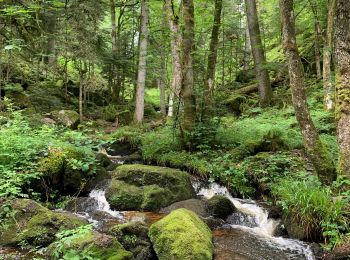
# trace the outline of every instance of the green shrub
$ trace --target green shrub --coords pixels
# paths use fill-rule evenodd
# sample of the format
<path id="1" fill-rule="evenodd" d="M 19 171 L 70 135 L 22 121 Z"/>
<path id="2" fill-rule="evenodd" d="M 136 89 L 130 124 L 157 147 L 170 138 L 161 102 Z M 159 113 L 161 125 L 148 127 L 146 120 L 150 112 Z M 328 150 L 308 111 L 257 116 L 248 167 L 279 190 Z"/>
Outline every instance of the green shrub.
<path id="1" fill-rule="evenodd" d="M 299 175 L 298 178 L 285 178 L 276 183 L 272 187 L 272 192 L 277 200 L 277 204 L 281 206 L 285 214 L 289 216 L 295 221 L 304 227 L 310 237 L 320 236 L 324 235 L 325 241 L 329 243 L 328 247 L 333 247 L 339 242 L 342 236 L 348 229 L 348 219 L 346 216 L 346 207 L 349 201 L 339 196 L 339 193 L 335 192 L 329 187 L 322 186 L 315 176 Z"/>
<path id="2" fill-rule="evenodd" d="M 20 111 L 12 111 L 8 112 L 8 117 L 5 124 L 0 129 L 0 197 L 16 197 L 20 196 L 25 197 L 29 195 L 31 191 L 29 190 L 24 191 L 22 188 L 28 184 L 34 179 L 39 177 L 38 164 L 39 160 L 47 155 L 54 150 L 65 150 L 67 153 L 67 162 L 70 167 L 84 171 L 88 169 L 94 172 L 93 166 L 95 161 L 93 150 L 95 146 L 91 139 L 87 138 L 84 134 L 70 130 L 45 125 L 35 128 L 29 125 L 28 121 L 25 120 Z"/>

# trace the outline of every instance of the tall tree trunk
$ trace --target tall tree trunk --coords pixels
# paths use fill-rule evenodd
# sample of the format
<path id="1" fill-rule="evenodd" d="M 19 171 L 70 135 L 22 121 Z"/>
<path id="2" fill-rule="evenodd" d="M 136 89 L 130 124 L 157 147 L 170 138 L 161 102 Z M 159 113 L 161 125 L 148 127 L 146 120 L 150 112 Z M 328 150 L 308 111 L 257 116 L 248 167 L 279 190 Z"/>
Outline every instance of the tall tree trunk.
<path id="1" fill-rule="evenodd" d="M 309 0 L 310 5 L 314 16 L 315 39 L 314 40 L 315 56 L 316 72 L 317 79 L 321 79 L 322 75 L 321 70 L 321 59 L 320 46 L 322 37 L 321 36 L 322 31 L 321 28 L 319 20 L 317 6 L 314 0 Z"/>
<path id="2" fill-rule="evenodd" d="M 85 82 L 84 81 L 84 73 L 81 61 L 80 63 L 79 70 L 79 115 L 80 123 L 84 122 L 83 121 L 83 90 Z"/>
<path id="3" fill-rule="evenodd" d="M 175 97 L 179 97 L 181 89 L 182 79 L 181 50 L 181 46 L 182 38 L 180 33 L 179 24 L 179 18 L 175 11 L 174 4 L 172 0 L 164 0 L 164 9 L 166 13 L 169 26 L 171 33 L 171 44 L 172 66 L 172 75 L 170 91 L 169 100 L 168 117 L 172 117 L 174 112 L 174 101 Z"/>
<path id="4" fill-rule="evenodd" d="M 116 34 L 117 36 L 116 27 L 116 17 L 115 6 L 115 2 L 114 0 L 110 0 L 110 4 L 111 20 L 111 30 L 112 46 L 112 50 L 113 54 L 115 54 L 117 50 L 117 42 Z"/>
<path id="5" fill-rule="evenodd" d="M 350 94 L 350 1 L 346 0 L 337 0 L 335 26 L 335 53 L 337 69 L 336 82 L 336 108 L 337 130 L 337 136 L 340 150 L 339 167 L 340 175 L 350 180 L 350 127 L 350 104 L 349 100 Z"/>
<path id="6" fill-rule="evenodd" d="M 194 30 L 194 9 L 193 0 L 183 0 L 182 6 L 183 24 L 182 48 L 183 66 L 183 75 L 180 96 L 183 102 L 183 118 L 181 122 L 181 127 L 182 131 L 185 136 L 192 131 L 196 118 L 196 113 L 195 98 L 193 92 L 194 83 L 193 64 L 194 38 L 195 35 Z"/>
<path id="7" fill-rule="evenodd" d="M 158 80 L 158 85 L 160 93 L 160 111 L 163 117 L 166 117 L 166 97 L 165 90 L 167 82 L 167 70 L 166 63 L 167 65 L 166 48 L 166 44 L 167 40 L 166 33 L 166 29 L 168 28 L 167 23 L 166 7 L 167 6 L 163 5 L 162 27 L 162 36 L 160 45 L 160 74 L 161 74 Z"/>
<path id="8" fill-rule="evenodd" d="M 333 102 L 334 98 L 333 93 L 333 86 L 331 76 L 331 62 L 332 58 L 333 40 L 334 20 L 334 16 L 336 4 L 336 0 L 329 0 L 328 6 L 327 27 L 326 36 L 326 40 L 323 53 L 323 83 L 325 95 L 325 107 L 327 111 L 331 111 L 334 107 Z"/>
<path id="9" fill-rule="evenodd" d="M 269 105 L 271 101 L 272 97 L 272 90 L 269 77 L 268 71 L 266 67 L 266 63 L 265 52 L 262 43 L 260 31 L 257 11 L 256 0 L 245 0 L 247 18 L 251 44 L 255 66 L 256 68 L 257 78 L 259 82 L 260 103 L 263 107 Z"/>
<path id="10" fill-rule="evenodd" d="M 205 83 L 204 98 L 204 104 L 205 108 L 203 110 L 203 114 L 204 120 L 208 119 L 212 116 L 213 110 L 213 97 L 214 91 L 215 75 L 217 60 L 217 54 L 219 42 L 219 36 L 221 20 L 222 4 L 222 0 L 215 0 L 214 22 L 212 30 L 208 60 L 206 75 Z"/>
<path id="11" fill-rule="evenodd" d="M 248 26 L 246 26 L 245 35 L 245 45 L 244 58 L 244 62 L 243 69 L 244 71 L 248 71 L 249 70 L 250 58 L 251 52 L 250 39 L 249 34 L 249 30 Z"/>
<path id="12" fill-rule="evenodd" d="M 49 13 L 47 16 L 47 31 L 48 35 L 47 46 L 47 55 L 48 55 L 46 60 L 48 64 L 53 64 L 56 60 L 56 39 L 55 35 L 56 31 L 56 22 L 57 18 L 55 13 Z"/>
<path id="13" fill-rule="evenodd" d="M 137 124 L 141 124 L 143 122 L 144 114 L 144 94 L 145 90 L 146 72 L 147 55 L 148 35 L 148 5 L 147 0 L 141 0 L 141 30 L 140 34 L 141 40 L 140 38 L 139 58 L 138 73 L 137 82 L 136 99 L 135 101 L 136 103 L 134 119 Z"/>
<path id="14" fill-rule="evenodd" d="M 321 141 L 311 118 L 307 104 L 307 98 L 305 89 L 303 65 L 302 65 L 296 42 L 295 27 L 295 19 L 293 11 L 293 0 L 280 0 L 280 7 L 282 27 L 282 35 L 283 47 L 288 63 L 290 81 L 292 93 L 292 99 L 296 117 L 302 132 L 305 147 L 308 155 L 315 168 L 321 182 L 325 184 L 330 184 L 336 177 L 336 173 L 334 165 L 328 153 L 324 147 Z"/>

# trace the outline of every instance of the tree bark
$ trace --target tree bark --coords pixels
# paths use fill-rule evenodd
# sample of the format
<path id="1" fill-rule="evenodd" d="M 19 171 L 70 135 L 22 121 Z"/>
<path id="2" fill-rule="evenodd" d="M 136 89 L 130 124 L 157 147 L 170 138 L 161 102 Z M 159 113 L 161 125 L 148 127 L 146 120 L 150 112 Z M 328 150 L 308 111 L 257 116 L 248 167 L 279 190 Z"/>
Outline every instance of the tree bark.
<path id="1" fill-rule="evenodd" d="M 305 147 L 308 155 L 315 168 L 321 182 L 328 185 L 336 178 L 336 171 L 332 160 L 321 141 L 311 118 L 307 104 L 307 98 L 305 88 L 303 64 L 302 65 L 296 42 L 295 27 L 295 19 L 293 11 L 293 0 L 280 0 L 280 7 L 282 27 L 282 39 L 283 47 L 288 63 L 289 74 L 292 93 L 292 100 L 297 120 L 301 129 Z"/>
<path id="2" fill-rule="evenodd" d="M 246 26 L 245 39 L 245 46 L 244 57 L 244 61 L 243 70 L 245 71 L 249 70 L 250 59 L 251 51 L 250 41 L 249 32 L 248 26 Z"/>
<path id="3" fill-rule="evenodd" d="M 183 117 L 181 121 L 181 126 L 182 132 L 186 135 L 192 131 L 196 118 L 196 113 L 195 98 L 193 92 L 194 83 L 193 64 L 194 38 L 195 35 L 194 30 L 194 9 L 193 0 L 183 0 L 182 6 L 183 20 L 182 52 L 183 62 L 183 71 L 182 69 L 183 75 L 182 80 L 181 91 L 180 96 L 183 102 Z"/>
<path id="4" fill-rule="evenodd" d="M 340 175 L 350 180 L 350 125 L 350 103 L 349 99 L 350 95 L 350 2 L 347 0 L 338 0 L 336 7 L 335 32 L 335 53 L 337 69 L 336 70 L 336 108 L 337 130 L 337 135 L 340 152 L 339 163 L 339 171 Z"/>
<path id="5" fill-rule="evenodd" d="M 334 16 L 336 4 L 336 0 L 329 0 L 328 6 L 327 27 L 326 36 L 326 40 L 323 53 L 323 79 L 324 93 L 325 107 L 327 111 L 331 111 L 334 107 L 334 103 L 333 86 L 331 76 L 331 64 L 332 56 L 333 42 L 334 20 Z"/>
<path id="6" fill-rule="evenodd" d="M 113 54 L 115 54 L 117 50 L 116 35 L 117 35 L 116 28 L 116 17 L 115 6 L 115 2 L 114 0 L 110 0 L 110 4 L 111 20 L 111 26 L 112 28 L 111 32 L 112 44 L 112 50 Z"/>
<path id="7" fill-rule="evenodd" d="M 266 67 L 266 63 L 265 52 L 262 43 L 260 31 L 257 11 L 256 0 L 245 0 L 247 18 L 250 38 L 254 61 L 256 69 L 257 77 L 259 84 L 260 101 L 260 105 L 264 107 L 269 105 L 271 101 L 272 97 L 272 90 L 271 86 L 268 72 Z"/>
<path id="8" fill-rule="evenodd" d="M 164 0 L 164 8 L 166 12 L 168 22 L 171 33 L 171 44 L 172 66 L 172 77 L 170 91 L 169 100 L 168 117 L 172 117 L 174 112 L 174 101 L 175 97 L 179 97 L 181 89 L 182 79 L 181 50 L 181 46 L 182 38 L 180 33 L 179 24 L 179 18 L 174 9 L 174 5 L 172 0 Z"/>
<path id="9" fill-rule="evenodd" d="M 214 22 L 213 25 L 210 44 L 207 67 L 205 83 L 204 97 L 204 101 L 203 116 L 205 120 L 211 118 L 213 111 L 213 97 L 214 91 L 215 75 L 217 60 L 217 54 L 219 42 L 219 36 L 221 21 L 222 4 L 222 0 L 215 0 Z"/>
<path id="10" fill-rule="evenodd" d="M 135 99 L 136 105 L 134 119 L 137 124 L 141 124 L 143 122 L 144 114 L 144 97 L 145 87 L 146 73 L 147 57 L 148 35 L 148 5 L 147 0 L 141 0 L 141 27 L 140 38 L 141 36 L 140 43 L 139 60 L 138 73 L 137 82 L 136 101 Z"/>
<path id="11" fill-rule="evenodd" d="M 48 55 L 46 60 L 48 64 L 53 64 L 56 60 L 56 39 L 55 35 L 56 31 L 56 23 L 57 18 L 55 13 L 49 13 L 47 16 L 47 32 L 48 36 L 47 45 L 47 55 Z"/>
<path id="12" fill-rule="evenodd" d="M 317 6 L 314 0 L 309 0 L 310 5 L 314 16 L 315 39 L 314 40 L 315 56 L 316 72 L 317 79 L 321 79 L 322 75 L 321 68 L 321 60 L 320 45 L 322 37 L 321 36 L 322 31 L 321 28 L 319 21 Z"/>

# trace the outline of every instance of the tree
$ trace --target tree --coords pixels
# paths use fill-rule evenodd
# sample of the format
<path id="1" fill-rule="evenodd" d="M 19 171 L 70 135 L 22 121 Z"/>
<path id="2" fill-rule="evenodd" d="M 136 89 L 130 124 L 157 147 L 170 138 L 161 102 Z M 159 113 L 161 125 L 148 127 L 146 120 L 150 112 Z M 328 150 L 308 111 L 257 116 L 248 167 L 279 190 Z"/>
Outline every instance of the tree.
<path id="1" fill-rule="evenodd" d="M 183 22 L 182 33 L 182 82 L 180 96 L 182 100 L 183 104 L 183 113 L 181 124 L 181 129 L 184 136 L 185 136 L 192 131 L 196 118 L 196 113 L 195 98 L 193 92 L 194 83 L 193 64 L 194 38 L 195 35 L 194 30 L 194 9 L 193 0 L 183 0 L 182 7 Z"/>
<path id="2" fill-rule="evenodd" d="M 292 93 L 292 99 L 296 117 L 302 132 L 305 148 L 310 159 L 315 168 L 321 182 L 325 184 L 330 184 L 336 177 L 336 172 L 333 162 L 321 141 L 311 118 L 307 104 L 307 100 L 304 79 L 304 72 L 296 41 L 295 28 L 295 17 L 293 11 L 293 0 L 280 0 L 280 6 L 282 29 L 282 45 L 287 59 Z"/>
<path id="3" fill-rule="evenodd" d="M 147 0 L 141 0 L 141 20 L 140 45 L 139 49 L 140 49 L 138 70 L 137 85 L 136 98 L 135 102 L 136 102 L 135 114 L 134 118 L 136 123 L 140 125 L 143 121 L 144 115 L 144 96 L 145 88 L 146 74 L 147 56 L 148 34 L 148 5 Z"/>
<path id="4" fill-rule="evenodd" d="M 334 108 L 333 101 L 334 98 L 332 93 L 333 91 L 333 86 L 331 76 L 331 64 L 332 56 L 333 42 L 334 20 L 334 16 L 336 4 L 336 0 L 329 0 L 328 7 L 327 23 L 326 38 L 323 53 L 323 83 L 325 95 L 325 107 L 327 111 L 331 111 Z"/>
<path id="5" fill-rule="evenodd" d="M 336 7 L 335 32 L 335 53 L 337 70 L 336 94 L 336 108 L 337 130 L 337 137 L 340 151 L 339 164 L 339 169 L 340 175 L 350 179 L 350 127 L 350 104 L 349 100 L 350 94 L 350 2 L 346 0 L 338 0 Z"/>
<path id="6" fill-rule="evenodd" d="M 249 31 L 250 38 L 252 51 L 255 65 L 257 77 L 259 84 L 260 102 L 261 106 L 267 106 L 270 104 L 272 97 L 272 90 L 269 77 L 268 71 L 266 67 L 266 63 L 265 52 L 263 47 L 261 38 L 257 11 L 256 0 L 245 0 L 246 11 Z"/>
<path id="7" fill-rule="evenodd" d="M 215 4 L 214 19 L 212 31 L 209 51 L 207 68 L 205 81 L 204 100 L 204 104 L 203 115 L 205 120 L 211 117 L 213 110 L 213 95 L 215 79 L 215 73 L 217 61 L 217 54 L 219 42 L 219 33 L 221 21 L 222 5 L 222 0 L 215 0 Z"/>
<path id="8" fill-rule="evenodd" d="M 321 38 L 322 35 L 318 12 L 317 6 L 314 0 L 309 0 L 309 3 L 311 7 L 312 12 L 314 16 L 314 24 L 315 36 L 314 43 L 315 57 L 316 71 L 317 79 L 321 79 L 322 76 L 321 71 L 321 58 L 320 47 L 322 36 Z"/>
<path id="9" fill-rule="evenodd" d="M 171 34 L 171 45 L 172 67 L 172 77 L 170 90 L 169 101 L 168 117 L 172 117 L 174 110 L 174 101 L 175 97 L 179 97 L 181 89 L 182 75 L 181 49 L 182 37 L 180 33 L 179 22 L 179 16 L 175 12 L 175 8 L 174 4 L 172 0 L 164 0 L 164 9 L 166 13 L 169 26 Z"/>

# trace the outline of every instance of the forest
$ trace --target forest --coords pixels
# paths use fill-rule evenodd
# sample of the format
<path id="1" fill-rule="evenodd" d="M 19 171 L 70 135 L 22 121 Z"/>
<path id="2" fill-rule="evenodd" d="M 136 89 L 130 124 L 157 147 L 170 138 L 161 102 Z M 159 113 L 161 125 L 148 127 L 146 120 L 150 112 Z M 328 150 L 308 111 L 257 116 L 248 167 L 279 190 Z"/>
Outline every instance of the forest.
<path id="1" fill-rule="evenodd" d="M 350 1 L 343 0 L 18 0 L 0 0 L 0 259 L 127 260 L 300 260 L 350 260 Z"/>

